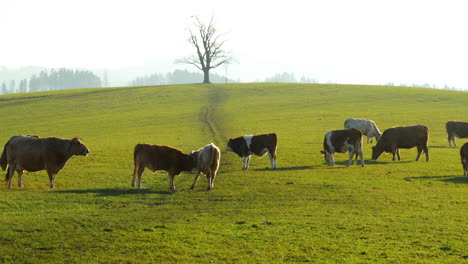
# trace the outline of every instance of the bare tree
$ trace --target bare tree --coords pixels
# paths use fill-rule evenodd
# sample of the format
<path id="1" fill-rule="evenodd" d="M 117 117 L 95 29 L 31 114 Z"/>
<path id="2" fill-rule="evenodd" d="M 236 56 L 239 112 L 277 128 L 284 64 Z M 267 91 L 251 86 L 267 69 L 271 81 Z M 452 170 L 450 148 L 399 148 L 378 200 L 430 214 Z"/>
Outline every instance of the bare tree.
<path id="1" fill-rule="evenodd" d="M 213 22 L 213 16 L 208 25 L 204 23 L 196 16 L 193 17 L 193 27 L 189 29 L 190 35 L 188 39 L 189 43 L 196 49 L 196 54 L 191 56 L 184 57 L 176 60 L 176 63 L 191 64 L 203 71 L 204 78 L 203 83 L 210 83 L 209 74 L 210 70 L 232 61 L 232 57 L 229 56 L 223 48 L 225 42 L 220 39 L 220 35 L 217 32 Z"/>

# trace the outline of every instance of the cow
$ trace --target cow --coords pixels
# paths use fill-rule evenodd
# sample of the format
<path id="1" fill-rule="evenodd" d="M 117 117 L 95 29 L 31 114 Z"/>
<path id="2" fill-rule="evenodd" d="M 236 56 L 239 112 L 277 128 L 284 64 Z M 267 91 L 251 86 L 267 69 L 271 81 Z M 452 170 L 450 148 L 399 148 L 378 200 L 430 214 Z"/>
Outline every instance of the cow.
<path id="1" fill-rule="evenodd" d="M 462 138 L 468 138 L 468 122 L 454 121 L 448 121 L 446 124 L 446 128 L 449 146 L 453 146 L 451 145 L 452 141 L 455 147 L 457 146 L 455 142 L 455 137 Z"/>
<path id="2" fill-rule="evenodd" d="M 276 169 L 276 162 L 277 140 L 277 135 L 274 133 L 268 133 L 270 134 L 252 135 L 247 135 L 235 138 L 230 138 L 228 142 L 226 151 L 236 153 L 239 157 L 243 158 L 243 171 L 249 168 L 250 155 L 254 154 L 261 157 L 268 153 L 272 169 Z"/>
<path id="3" fill-rule="evenodd" d="M 24 170 L 32 172 L 46 170 L 48 174 L 50 183 L 50 188 L 55 188 L 55 178 L 58 173 L 65 165 L 68 160 L 74 155 L 80 155 L 87 156 L 90 151 L 84 144 L 81 138 L 76 137 L 71 139 L 62 139 L 53 137 L 43 138 L 31 135 L 14 136 L 5 144 L 3 152 L 0 158 L 0 164 L 3 170 L 8 169 L 4 184 L 8 184 L 10 190 L 12 181 L 15 170 L 18 174 L 18 185 L 21 189 L 23 186 L 22 179 Z"/>
<path id="4" fill-rule="evenodd" d="M 354 128 L 346 129 L 328 131 L 325 135 L 324 142 L 324 150 L 320 152 L 324 155 L 325 160 L 329 166 L 335 166 L 334 157 L 334 152 L 343 153 L 349 152 L 349 159 L 347 165 L 347 167 L 352 164 L 353 156 L 356 155 L 356 161 L 359 154 L 361 161 L 361 166 L 364 168 L 365 164 L 362 151 L 362 134 L 360 130 Z"/>
<path id="5" fill-rule="evenodd" d="M 350 118 L 345 120 L 344 124 L 344 128 L 354 128 L 358 129 L 363 133 L 361 134 L 366 135 L 367 139 L 367 143 L 372 143 L 372 138 L 375 137 L 377 142 L 382 134 L 374 121 L 371 120 Z"/>
<path id="6" fill-rule="evenodd" d="M 200 171 L 206 175 L 208 181 L 207 190 L 211 190 L 214 189 L 214 183 L 219 167 L 221 153 L 218 147 L 212 143 L 210 143 L 196 151 L 192 151 L 190 155 L 194 158 L 195 162 L 196 162 L 195 175 L 194 181 L 190 189 L 194 189 L 200 175 Z"/>
<path id="7" fill-rule="evenodd" d="M 462 146 L 460 150 L 461 162 L 463 166 L 464 174 L 464 176 L 468 176 L 468 142 Z"/>
<path id="8" fill-rule="evenodd" d="M 144 169 L 147 168 L 154 172 L 159 170 L 163 170 L 167 172 L 169 176 L 169 184 L 171 189 L 175 191 L 174 177 L 184 171 L 191 172 L 196 167 L 196 163 L 193 157 L 176 148 L 169 146 L 161 145 L 137 144 L 134 149 L 134 172 L 132 184 L 132 187 L 136 187 L 137 182 L 136 181 L 138 176 L 138 187 L 142 188 L 141 180 Z"/>
<path id="9" fill-rule="evenodd" d="M 426 161 L 429 161 L 428 141 L 429 135 L 429 131 L 427 127 L 422 125 L 416 125 L 414 126 L 398 127 L 390 128 L 384 131 L 376 146 L 372 147 L 372 160 L 377 160 L 380 155 L 384 152 L 391 153 L 393 154 L 393 161 L 395 161 L 395 153 L 398 157 L 398 160 L 400 160 L 399 148 L 409 149 L 417 146 L 418 153 L 416 159 L 417 162 L 420 157 L 423 150 L 426 156 Z"/>

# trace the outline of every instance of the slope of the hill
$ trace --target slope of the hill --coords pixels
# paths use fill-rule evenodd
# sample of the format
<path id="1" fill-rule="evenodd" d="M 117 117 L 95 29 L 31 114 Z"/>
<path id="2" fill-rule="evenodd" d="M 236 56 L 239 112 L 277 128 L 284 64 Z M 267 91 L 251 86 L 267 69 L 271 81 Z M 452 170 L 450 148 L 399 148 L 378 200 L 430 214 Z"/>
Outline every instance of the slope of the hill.
<path id="1" fill-rule="evenodd" d="M 345 85 L 259 84 L 165 86 L 63 91 L 18 95 L 0 96 L 0 112 L 2 120 L 0 143 L 4 144 L 12 135 L 29 134 L 67 138 L 80 136 L 91 151 L 89 157 L 72 157 L 56 178 L 56 190 L 49 189 L 46 172 L 27 173 L 24 177 L 24 188 L 2 189 L 0 193 L 0 263 L 169 263 L 173 262 L 256 263 L 302 262 L 333 263 L 459 263 L 467 260 L 466 216 L 468 212 L 467 177 L 463 177 L 457 148 L 448 148 L 445 133 L 445 122 L 449 120 L 466 120 L 465 112 L 468 93 L 403 87 L 355 86 Z M 391 162 L 391 155 L 384 155 L 377 161 L 370 161 L 372 144 L 364 144 L 365 167 L 344 167 L 347 154 L 336 154 L 337 165 L 332 168 L 326 166 L 320 153 L 327 130 L 342 128 L 344 120 L 349 117 L 373 119 L 382 130 L 399 125 L 423 124 L 430 128 L 430 162 L 415 162 L 416 149 L 401 150 L 402 162 Z M 194 173 L 184 173 L 176 177 L 176 192 L 170 192 L 166 172 L 144 173 L 144 190 L 130 188 L 133 167 L 132 152 L 136 143 L 168 144 L 188 152 L 213 141 L 223 150 L 220 172 L 216 180 L 214 191 L 204 192 L 206 179 L 201 178 L 196 189 L 189 190 Z M 268 170 L 269 159 L 252 157 L 250 170 L 242 171 L 242 160 L 234 154 L 224 152 L 226 141 L 231 137 L 275 131 L 278 135 L 278 170 Z M 459 146 L 467 140 L 457 139 Z"/>

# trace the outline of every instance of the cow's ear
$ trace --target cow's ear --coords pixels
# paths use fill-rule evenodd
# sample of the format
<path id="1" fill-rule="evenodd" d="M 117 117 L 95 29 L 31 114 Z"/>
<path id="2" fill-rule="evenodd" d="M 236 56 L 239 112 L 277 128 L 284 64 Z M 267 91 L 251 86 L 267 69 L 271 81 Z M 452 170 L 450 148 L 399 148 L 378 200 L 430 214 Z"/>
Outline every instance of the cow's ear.
<path id="1" fill-rule="evenodd" d="M 324 151 L 319 151 L 322 153 L 320 154 L 325 154 Z"/>

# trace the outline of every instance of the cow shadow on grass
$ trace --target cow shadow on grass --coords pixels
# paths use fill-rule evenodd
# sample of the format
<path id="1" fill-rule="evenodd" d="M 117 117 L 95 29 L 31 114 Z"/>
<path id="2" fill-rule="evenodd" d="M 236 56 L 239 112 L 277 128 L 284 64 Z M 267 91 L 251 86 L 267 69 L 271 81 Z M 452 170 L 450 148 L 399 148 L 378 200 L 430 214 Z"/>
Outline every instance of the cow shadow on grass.
<path id="1" fill-rule="evenodd" d="M 468 177 L 464 176 L 459 177 L 452 175 L 449 175 L 445 176 L 429 176 L 411 177 L 407 177 L 403 179 L 407 181 L 418 180 L 435 180 L 445 182 L 457 183 L 468 184 Z"/>
<path id="2" fill-rule="evenodd" d="M 369 165 L 389 164 L 406 163 L 411 163 L 416 161 L 408 161 L 410 160 L 402 161 L 384 161 L 368 160 L 364 160 L 366 166 Z M 335 161 L 335 165 L 346 166 L 348 163 L 348 161 L 346 160 L 344 161 Z M 361 163 L 359 159 L 355 164 L 354 162 L 350 165 L 353 166 L 361 166 Z M 322 163 L 326 166 L 328 165 L 326 163 Z"/>
<path id="3" fill-rule="evenodd" d="M 294 166 L 292 167 L 277 167 L 276 169 L 272 169 L 267 167 L 268 168 L 259 168 L 253 170 L 257 171 L 287 171 L 302 170 L 306 170 L 314 168 L 311 166 Z"/>
<path id="4" fill-rule="evenodd" d="M 95 194 L 98 196 L 121 196 L 125 195 L 148 194 L 159 194 L 164 195 L 173 194 L 174 192 L 170 190 L 164 191 L 157 191 L 150 189 L 142 188 L 144 189 L 128 188 L 130 189 L 112 188 L 104 188 L 102 189 L 91 189 L 69 190 L 59 190 L 55 191 L 58 193 L 87 194 Z"/>

